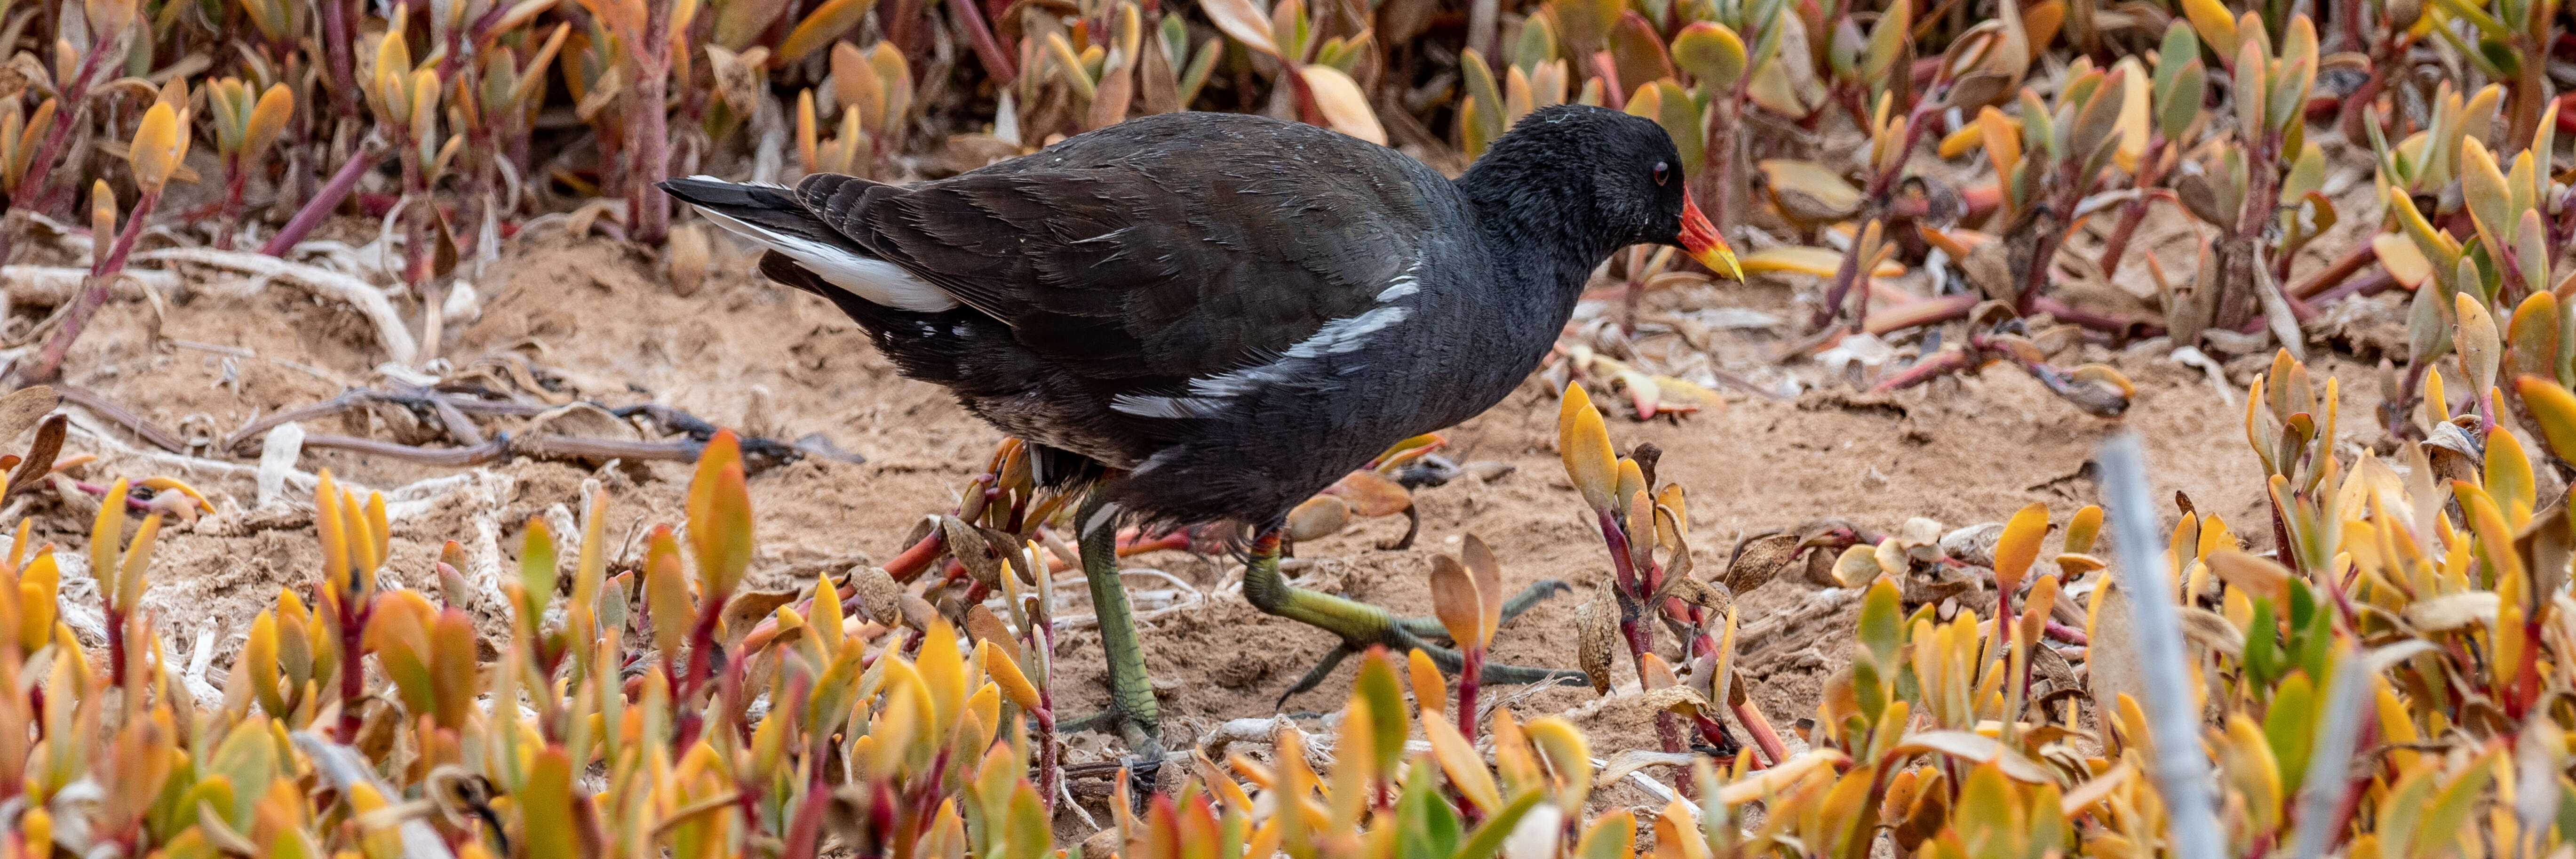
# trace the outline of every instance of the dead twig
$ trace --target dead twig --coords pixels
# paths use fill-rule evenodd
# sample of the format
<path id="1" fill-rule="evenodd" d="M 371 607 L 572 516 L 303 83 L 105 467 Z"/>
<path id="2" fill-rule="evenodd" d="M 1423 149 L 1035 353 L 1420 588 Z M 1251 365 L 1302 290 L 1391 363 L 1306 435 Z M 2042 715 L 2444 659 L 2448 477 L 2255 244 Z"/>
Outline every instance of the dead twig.
<path id="1" fill-rule="evenodd" d="M 68 385 L 55 385 L 55 389 L 66 401 L 88 409 L 114 423 L 122 425 L 145 441 L 170 452 L 186 454 L 189 446 L 176 434 L 155 424 L 135 411 L 86 389 Z"/>

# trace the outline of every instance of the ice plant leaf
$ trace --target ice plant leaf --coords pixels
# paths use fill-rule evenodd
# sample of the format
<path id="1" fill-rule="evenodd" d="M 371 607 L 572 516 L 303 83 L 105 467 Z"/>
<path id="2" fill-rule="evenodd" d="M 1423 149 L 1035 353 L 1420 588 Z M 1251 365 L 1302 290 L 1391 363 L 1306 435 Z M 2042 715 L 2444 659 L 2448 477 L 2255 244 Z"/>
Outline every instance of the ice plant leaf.
<path id="1" fill-rule="evenodd" d="M 1312 94 L 1318 110 L 1334 130 L 1380 145 L 1386 145 L 1388 139 L 1366 96 L 1348 74 L 1330 66 L 1315 64 L 1302 67 L 1300 73 Z"/>
<path id="2" fill-rule="evenodd" d="M 1217 28 L 1249 49 L 1278 56 L 1272 25 L 1269 17 L 1262 12 L 1255 0 L 1203 0 L 1199 7 Z"/>
<path id="3" fill-rule="evenodd" d="M 772 64 L 777 67 L 787 67 L 795 64 L 813 51 L 829 45 L 858 23 L 873 4 L 875 0 L 828 0 L 816 8 L 794 27 L 772 55 Z"/>
<path id="4" fill-rule="evenodd" d="M 1450 782 L 1469 803 L 1485 813 L 1493 813 L 1503 805 L 1491 772 L 1486 767 L 1483 757 L 1449 719 L 1425 718 L 1419 721 L 1436 759 Z"/>
<path id="5" fill-rule="evenodd" d="M 2041 541 L 2049 529 L 2049 514 L 2045 503 L 2034 503 L 2018 511 L 2006 524 L 1993 552 L 1998 589 L 2008 593 L 2016 589 L 2038 555 Z"/>
<path id="6" fill-rule="evenodd" d="M 1545 759 L 1556 791 L 1555 802 L 1565 808 L 1582 808 L 1592 788 L 1593 770 L 1588 741 L 1582 731 L 1562 717 L 1546 716 L 1535 719 L 1523 726 L 1523 731 Z"/>
<path id="7" fill-rule="evenodd" d="M 2501 347 L 2496 326 L 2484 303 L 2467 290 L 2455 296 L 2456 322 L 2456 342 L 2463 366 L 2469 373 L 2474 392 L 2481 398 L 2494 386 L 2501 356 Z"/>
<path id="8" fill-rule="evenodd" d="M 1560 405 L 1558 446 L 1569 477 L 1589 506 L 1596 511 L 1609 511 L 1613 505 L 1613 495 L 1618 479 L 1618 469 L 1602 418 L 1579 383 L 1569 383 Z"/>
<path id="9" fill-rule="evenodd" d="M 1498 627 L 1504 598 L 1499 569 L 1499 561 L 1488 545 L 1473 533 L 1464 536 L 1461 559 L 1473 579 L 1480 601 L 1477 646 L 1489 647 Z"/>
<path id="10" fill-rule="evenodd" d="M 2460 167 L 2461 191 L 2466 208 L 2472 216 L 2479 237 L 2488 249 L 2511 247 L 2510 240 L 2518 222 L 2513 213 L 2510 187 L 2492 154 L 2473 137 L 2463 140 Z"/>
<path id="11" fill-rule="evenodd" d="M 729 430 L 718 430 L 701 453 L 687 496 L 688 535 L 698 564 L 702 596 L 712 605 L 720 605 L 729 597 L 749 566 L 753 547 L 753 528 L 744 465 L 736 436 Z"/>
<path id="12" fill-rule="evenodd" d="M 1353 696 L 1368 700 L 1370 719 L 1367 727 L 1372 733 L 1371 751 L 1377 756 L 1377 770 L 1382 776 L 1396 772 L 1405 751 L 1405 739 L 1411 730 L 1402 699 L 1402 691 L 1391 656 L 1381 648 L 1373 648 L 1363 658 L 1354 682 Z"/>
<path id="13" fill-rule="evenodd" d="M 656 646 L 666 659 L 677 660 L 698 613 L 690 593 L 678 544 L 669 526 L 656 526 L 648 538 L 644 564 L 646 606 L 650 616 Z"/>
<path id="14" fill-rule="evenodd" d="M 119 555 L 118 548 L 123 542 L 128 482 L 121 477 L 110 486 L 94 519 L 88 548 L 91 573 L 102 586 L 103 603 L 114 606 L 120 602 L 116 589 L 120 581 L 117 574 Z"/>
<path id="15" fill-rule="evenodd" d="M 979 642 L 977 660 L 982 669 L 1010 699 L 1024 710 L 1034 713 L 1044 709 L 1041 696 L 1011 656 L 997 648 L 990 640 Z"/>
<path id="16" fill-rule="evenodd" d="M 1421 718 L 1425 721 L 1438 721 L 1446 708 L 1448 694 L 1446 684 L 1436 665 L 1426 651 L 1415 649 L 1408 652 L 1407 669 L 1409 680 Z"/>
<path id="17" fill-rule="evenodd" d="M 548 747 L 537 752 L 524 787 L 514 793 L 512 807 L 521 813 L 521 837 L 527 839 L 524 848 L 529 859 L 575 859 L 581 854 L 576 846 L 572 762 L 567 753 L 559 747 Z"/>
<path id="18" fill-rule="evenodd" d="M 1733 91 L 1743 77 L 1747 63 L 1747 52 L 1743 41 L 1735 31 L 1720 23 L 1705 21 L 1695 21 L 1685 26 L 1675 35 L 1670 49 L 1673 62 L 1686 71 L 1708 92 L 1724 93 Z"/>
<path id="19" fill-rule="evenodd" d="M 2576 394 L 2552 380 L 2532 375 L 2522 375 L 2515 380 L 2517 393 L 2531 414 L 2551 452 L 2562 460 L 2576 461 Z"/>
<path id="20" fill-rule="evenodd" d="M 1434 613 L 1453 640 L 1463 647 L 1482 647 L 1483 641 L 1480 632 L 1482 601 L 1472 574 L 1458 559 L 1445 554 L 1433 555 L 1430 581 Z"/>

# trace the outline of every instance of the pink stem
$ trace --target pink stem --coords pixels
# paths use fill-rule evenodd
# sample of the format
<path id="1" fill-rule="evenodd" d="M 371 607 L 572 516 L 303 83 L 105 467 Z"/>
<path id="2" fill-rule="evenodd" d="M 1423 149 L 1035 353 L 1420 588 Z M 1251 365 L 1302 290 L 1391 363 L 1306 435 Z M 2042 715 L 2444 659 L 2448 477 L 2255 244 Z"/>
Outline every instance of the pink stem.
<path id="1" fill-rule="evenodd" d="M 261 247 L 260 254 L 281 258 L 307 235 L 324 221 L 353 190 L 366 173 L 375 167 L 382 157 L 381 150 L 363 146 L 296 214 L 285 227 Z"/>

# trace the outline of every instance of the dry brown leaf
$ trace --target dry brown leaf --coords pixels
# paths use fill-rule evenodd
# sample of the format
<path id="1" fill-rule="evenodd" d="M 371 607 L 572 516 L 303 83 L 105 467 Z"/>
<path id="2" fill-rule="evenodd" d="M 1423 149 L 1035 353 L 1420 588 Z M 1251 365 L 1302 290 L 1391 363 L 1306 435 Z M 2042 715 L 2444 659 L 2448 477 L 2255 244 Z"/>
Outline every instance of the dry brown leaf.
<path id="1" fill-rule="evenodd" d="M 20 389 L 0 398 L 0 444 L 14 440 L 59 405 L 61 396 L 49 386 L 38 385 Z"/>
<path id="2" fill-rule="evenodd" d="M 848 578 L 856 599 L 875 621 L 890 627 L 897 625 L 902 617 L 901 608 L 902 600 L 908 595 L 883 567 L 871 567 L 853 570 Z"/>
<path id="3" fill-rule="evenodd" d="M 1586 673 L 1597 695 L 1607 693 L 1610 688 L 1618 632 L 1615 610 L 1603 604 L 1605 595 L 1597 596 L 1577 606 L 1575 612 L 1575 623 L 1578 635 L 1578 663 Z"/>
<path id="4" fill-rule="evenodd" d="M 1480 647 L 1485 643 L 1481 634 L 1482 602 L 1474 577 L 1458 559 L 1444 554 L 1433 555 L 1430 582 L 1434 614 L 1461 648 Z"/>

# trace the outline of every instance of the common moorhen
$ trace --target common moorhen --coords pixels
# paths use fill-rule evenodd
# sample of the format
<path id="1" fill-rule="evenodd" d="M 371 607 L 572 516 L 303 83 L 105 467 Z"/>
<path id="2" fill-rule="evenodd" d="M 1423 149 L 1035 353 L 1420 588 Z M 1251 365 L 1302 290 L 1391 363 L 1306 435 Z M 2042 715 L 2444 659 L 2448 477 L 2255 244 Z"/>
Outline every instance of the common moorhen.
<path id="1" fill-rule="evenodd" d="M 1557 106 L 1530 113 L 1455 182 L 1399 152 L 1314 126 L 1239 114 L 1195 112 L 1148 116 L 1070 138 L 1037 153 L 906 188 L 833 173 L 806 176 L 794 189 L 693 177 L 660 185 L 717 223 L 767 248 L 759 267 L 769 278 L 831 300 L 861 325 L 904 375 L 950 388 L 969 411 L 1030 444 L 1041 481 L 1090 491 L 1077 516 L 1081 553 L 1110 661 L 1113 719 L 1150 744 L 1158 716 L 1113 554 L 1116 523 L 1238 522 L 1252 529 L 1244 594 L 1261 610 L 1326 628 L 1354 645 L 1424 646 L 1409 625 L 1372 606 L 1288 586 L 1277 567 L 1284 514 L 1397 441 L 1472 418 L 1513 391 L 1551 349 L 1592 270 L 1617 249 L 1639 243 L 1678 245 L 1711 269 L 1737 274 L 1732 253 L 1690 199 L 1676 147 L 1655 122 L 1599 107 Z M 1489 665 L 1487 682 L 1531 682 L 1556 673 Z"/>

